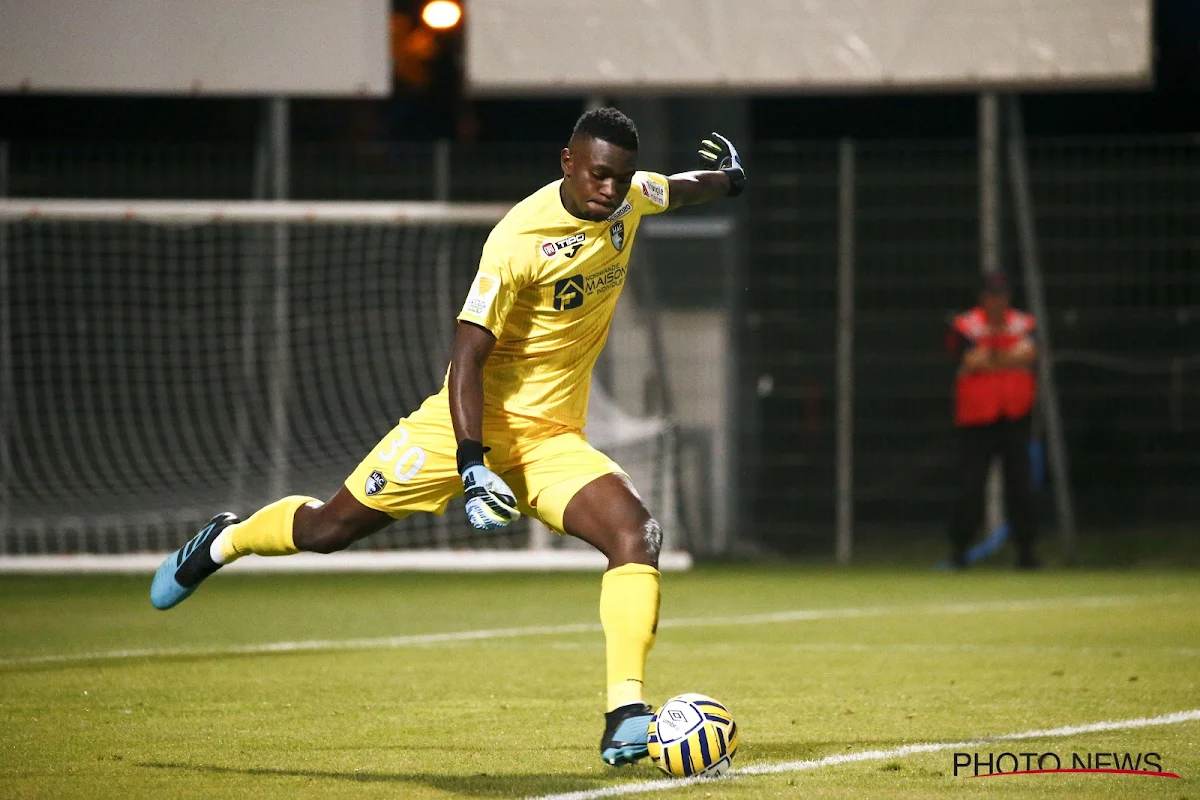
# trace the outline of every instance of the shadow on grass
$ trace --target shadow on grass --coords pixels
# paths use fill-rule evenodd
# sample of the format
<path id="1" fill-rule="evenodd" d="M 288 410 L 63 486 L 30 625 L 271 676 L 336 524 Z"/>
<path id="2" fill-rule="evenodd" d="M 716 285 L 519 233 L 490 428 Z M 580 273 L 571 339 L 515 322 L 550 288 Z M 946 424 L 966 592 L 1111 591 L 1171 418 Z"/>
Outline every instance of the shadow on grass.
<path id="1" fill-rule="evenodd" d="M 657 771 L 624 769 L 593 772 L 521 775 L 492 775 L 485 773 L 466 775 L 356 771 L 349 772 L 263 767 L 238 767 L 172 762 L 141 762 L 136 766 L 152 769 L 185 771 L 216 775 L 242 775 L 252 777 L 325 779 L 362 783 L 420 784 L 437 790 L 475 797 L 518 797 L 601 788 L 631 781 L 652 779 L 663 776 Z"/>
<path id="2" fill-rule="evenodd" d="M 598 769 L 594 772 L 556 773 L 522 775 L 399 773 L 392 772 L 311 770 L 268 767 L 233 767 L 175 762 L 141 762 L 138 767 L 155 769 L 187 771 L 204 774 L 259 777 L 325 779 L 361 783 L 414 784 L 471 797 L 517 797 L 605 788 L 623 784 L 664 778 L 663 774 L 644 763 L 633 769 Z M 759 763 L 772 763 L 819 759 L 833 755 L 898 746 L 904 742 L 897 740 L 881 740 L 869 742 L 795 741 L 759 743 L 741 749 L 735 767 Z"/>

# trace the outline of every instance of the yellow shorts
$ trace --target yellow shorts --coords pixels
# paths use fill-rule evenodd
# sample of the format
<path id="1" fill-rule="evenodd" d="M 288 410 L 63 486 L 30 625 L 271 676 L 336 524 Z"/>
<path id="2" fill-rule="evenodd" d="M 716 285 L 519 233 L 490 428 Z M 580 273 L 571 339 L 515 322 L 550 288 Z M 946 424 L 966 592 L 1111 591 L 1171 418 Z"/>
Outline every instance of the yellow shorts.
<path id="1" fill-rule="evenodd" d="M 464 493 L 456 462 L 457 442 L 452 428 L 447 395 L 443 392 L 428 398 L 416 412 L 401 420 L 345 481 L 346 488 L 363 504 L 400 519 L 418 511 L 443 514 L 450 500 Z M 508 415 L 485 413 L 483 422 L 484 444 L 492 449 L 485 456 L 487 466 L 501 477 L 515 492 L 521 512 L 538 519 L 558 533 L 564 533 L 563 516 L 570 499 L 589 482 L 607 474 L 625 473 L 612 459 L 590 446 L 581 431 L 560 425 Z"/>

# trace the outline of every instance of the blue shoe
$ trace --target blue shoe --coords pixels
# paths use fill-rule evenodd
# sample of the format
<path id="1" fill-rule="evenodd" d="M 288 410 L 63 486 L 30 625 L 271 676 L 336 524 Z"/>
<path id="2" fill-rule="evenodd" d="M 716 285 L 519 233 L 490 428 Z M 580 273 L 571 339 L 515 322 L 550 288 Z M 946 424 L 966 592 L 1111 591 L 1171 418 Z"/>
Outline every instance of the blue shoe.
<path id="1" fill-rule="evenodd" d="M 605 714 L 606 726 L 600 747 L 602 760 L 613 766 L 620 766 L 631 763 L 648 756 L 648 729 L 654 713 L 651 707 L 643 703 L 636 703 L 620 707 Z"/>
<path id="2" fill-rule="evenodd" d="M 227 526 L 241 521 L 230 512 L 224 512 L 215 516 L 183 547 L 169 555 L 159 567 L 154 577 L 150 591 L 151 604 L 159 610 L 169 609 L 181 602 L 193 593 L 199 583 L 219 569 L 221 565 L 214 562 L 209 552 L 212 542 Z"/>

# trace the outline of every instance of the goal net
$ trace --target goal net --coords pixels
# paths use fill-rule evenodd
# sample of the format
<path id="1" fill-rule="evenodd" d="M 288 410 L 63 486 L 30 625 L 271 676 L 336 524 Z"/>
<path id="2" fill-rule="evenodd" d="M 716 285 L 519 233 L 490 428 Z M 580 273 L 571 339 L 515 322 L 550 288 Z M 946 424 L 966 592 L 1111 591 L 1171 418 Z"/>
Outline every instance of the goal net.
<path id="1" fill-rule="evenodd" d="M 470 285 L 484 240 L 508 206 L 434 203 L 376 203 L 17 201 L 0 201 L 0 556 L 47 554 L 120 554 L 164 552 L 179 546 L 214 512 L 228 508 L 244 515 L 288 493 L 328 497 L 384 433 L 441 386 L 449 358 L 455 316 Z M 627 469 L 664 526 L 674 519 L 672 427 L 666 418 L 627 415 L 597 386 L 593 386 L 589 439 Z M 478 533 L 466 523 L 459 498 L 443 517 L 417 514 L 356 545 L 360 550 L 553 551 L 560 543 L 525 520 L 498 535 Z"/>

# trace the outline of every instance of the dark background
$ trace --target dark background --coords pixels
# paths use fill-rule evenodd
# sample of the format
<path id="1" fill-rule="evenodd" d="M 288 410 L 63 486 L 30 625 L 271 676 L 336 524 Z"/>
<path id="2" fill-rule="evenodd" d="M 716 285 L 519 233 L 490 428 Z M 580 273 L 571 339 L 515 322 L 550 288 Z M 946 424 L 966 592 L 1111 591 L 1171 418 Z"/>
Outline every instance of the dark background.
<path id="1" fill-rule="evenodd" d="M 399 68 L 392 97 L 385 100 L 343 100 L 297 99 L 293 104 L 293 138 L 299 142 L 424 141 L 440 138 L 486 142 L 561 141 L 580 111 L 582 99 L 528 100 L 466 99 L 461 92 L 461 30 L 435 36 L 428 57 L 398 44 L 398 63 L 414 65 L 414 69 Z M 43 96 L 0 95 L 0 138 L 12 141 L 153 142 L 240 142 L 254 139 L 258 115 L 257 101 L 251 99 Z M 1158 0 L 1155 22 L 1156 84 L 1152 91 L 1062 92 L 1026 95 L 1026 123 L 1030 135 L 1058 135 L 1196 132 L 1200 127 L 1200 4 L 1194 0 Z M 840 97 L 755 97 L 752 101 L 753 136 L 763 139 L 888 138 L 948 138 L 974 135 L 976 120 L 973 94 L 911 95 Z M 397 18 L 416 19 L 422 2 L 400 0 L 393 4 Z"/>
<path id="2" fill-rule="evenodd" d="M 833 516 L 835 275 L 836 271 L 837 139 L 854 138 L 859 149 L 856 362 L 856 514 L 859 544 L 892 547 L 907 528 L 937 533 L 948 513 L 954 467 L 949 417 L 952 365 L 939 354 L 947 314 L 971 304 L 978 262 L 977 101 L 975 94 L 914 94 L 748 98 L 748 145 L 755 182 L 740 211 L 746 236 L 738 323 L 744 536 L 775 552 L 829 553 Z M 1155 21 L 1156 82 L 1145 90 L 1034 93 L 1022 95 L 1052 334 L 1056 348 L 1114 355 L 1151 364 L 1200 353 L 1200 97 L 1200 1 L 1159 0 Z M 292 197 L 320 199 L 429 199 L 432 141 L 452 141 L 453 200 L 513 200 L 553 177 L 556 156 L 585 99 L 497 100 L 465 98 L 461 86 L 461 34 L 414 34 L 419 2 L 395 2 L 396 67 L 394 94 L 385 100 L 292 99 Z M 249 198 L 263 108 L 259 98 L 127 97 L 0 95 L 0 141 L 10 142 L 10 192 L 23 196 Z M 1079 522 L 1085 531 L 1166 529 L 1200 519 L 1200 377 L 1194 365 L 1174 384 L 1166 373 L 1104 371 L 1078 362 L 1057 366 Z M 1004 266 L 1018 274 L 1011 208 L 1006 202 L 1002 230 Z M 690 140 L 668 143 L 672 168 L 693 151 Z M 664 279 L 686 275 L 687 264 L 667 264 Z M 765 375 L 774 387 L 765 394 L 755 387 Z M 663 295 L 667 307 L 690 303 Z"/>

